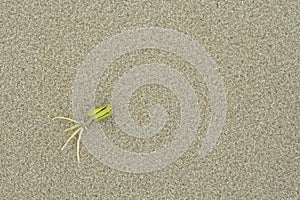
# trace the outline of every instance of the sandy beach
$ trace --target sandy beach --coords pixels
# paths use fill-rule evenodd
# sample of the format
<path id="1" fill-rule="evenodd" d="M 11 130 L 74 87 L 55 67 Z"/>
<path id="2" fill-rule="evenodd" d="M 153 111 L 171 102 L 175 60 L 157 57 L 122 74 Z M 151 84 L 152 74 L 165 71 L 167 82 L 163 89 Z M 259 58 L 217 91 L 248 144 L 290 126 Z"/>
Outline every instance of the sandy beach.
<path id="1" fill-rule="evenodd" d="M 295 199 L 299 198 L 299 113 L 299 3 L 295 1 L 271 1 L 267 3 L 247 1 L 159 1 L 153 4 L 146 1 L 115 2 L 107 1 L 97 2 L 69 1 L 36 3 L 35 1 L 26 0 L 21 3 L 14 1 L 1 1 L 0 6 L 1 53 L 0 58 L 0 130 L 1 172 L 0 199 Z M 63 120 L 51 121 L 56 116 L 76 117 L 76 105 L 81 106 L 79 98 L 88 98 L 88 94 L 95 95 L 95 104 L 112 103 L 116 108 L 111 118 L 94 123 L 93 127 L 100 127 L 112 147 L 123 150 L 124 155 L 151 155 L 176 139 L 178 134 L 192 133 L 194 129 L 195 136 L 169 152 L 171 156 L 162 155 L 152 160 L 142 160 L 139 164 L 128 162 L 127 158 L 106 149 L 106 158 L 98 148 L 102 148 L 97 139 L 103 135 L 86 131 L 80 146 L 81 164 L 77 164 L 75 139 L 70 142 L 62 152 L 61 148 L 71 133 L 63 131 L 73 124 Z M 175 91 L 158 83 L 146 84 L 137 88 L 128 98 L 129 114 L 124 117 L 124 112 L 116 109 L 125 104 L 114 99 L 114 89 L 123 78 L 134 74 L 137 66 L 150 66 L 154 69 L 130 79 L 133 89 L 136 80 L 144 81 L 148 78 L 167 77 L 170 72 L 153 68 L 159 64 L 167 65 L 185 79 L 196 98 L 197 107 L 192 107 L 188 102 L 193 100 L 191 96 L 179 91 L 187 87 L 177 79 L 179 85 Z M 125 31 L 153 27 L 157 30 L 172 30 L 171 34 L 165 38 L 163 34 L 144 36 L 160 40 L 150 45 L 169 45 L 179 51 L 191 40 L 191 47 L 196 41 L 206 53 L 196 54 L 194 50 L 182 51 L 186 58 L 166 49 L 148 48 L 134 49 L 115 57 L 99 77 L 100 61 L 104 62 L 113 51 L 122 51 L 121 47 L 131 48 L 130 39 L 116 41 L 115 36 Z M 141 127 L 155 121 L 154 126 L 161 126 L 158 132 L 145 138 L 131 125 L 122 129 L 120 120 L 130 120 Z M 205 141 L 210 141 L 207 136 L 212 127 L 214 118 L 221 131 L 210 151 L 201 158 L 201 147 L 205 149 Z M 79 92 L 75 95 L 77 85 L 90 88 L 90 80 L 96 87 L 96 93 L 83 94 Z M 214 66 L 214 71 L 223 83 L 222 88 L 209 81 L 215 78 L 206 67 Z M 192 58 L 204 61 L 202 68 L 204 74 L 199 75 Z M 193 116 L 197 111 L 196 120 L 180 129 L 181 121 Z M 153 111 L 156 103 L 163 107 L 167 116 L 161 125 L 162 114 L 157 114 L 161 107 Z M 227 114 L 223 125 L 211 113 L 223 114 Z M 116 47 L 106 45 L 107 49 L 99 48 L 98 44 L 104 44 L 111 38 Z M 83 66 L 96 66 L 87 75 L 82 73 Z M 211 100 L 217 96 L 210 93 L 218 90 L 223 99 Z M 226 106 L 226 110 L 218 109 L 222 105 Z M 182 137 L 177 144 L 181 142 L 187 137 Z M 177 32 L 179 37 L 173 42 Z M 192 39 L 185 42 L 184 37 Z M 130 86 L 123 84 L 125 90 Z M 141 39 L 139 44 L 143 42 L 143 33 Z M 96 60 L 95 55 L 101 55 Z"/>

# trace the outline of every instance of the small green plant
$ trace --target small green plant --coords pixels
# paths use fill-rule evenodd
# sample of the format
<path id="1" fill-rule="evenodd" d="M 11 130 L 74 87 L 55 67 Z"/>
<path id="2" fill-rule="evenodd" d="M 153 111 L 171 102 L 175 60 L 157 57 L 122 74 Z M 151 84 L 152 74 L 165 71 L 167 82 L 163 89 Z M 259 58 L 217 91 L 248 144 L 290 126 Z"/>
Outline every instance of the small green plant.
<path id="1" fill-rule="evenodd" d="M 70 141 L 73 138 L 78 134 L 77 145 L 77 158 L 78 164 L 80 164 L 79 147 L 82 134 L 85 128 L 87 131 L 87 127 L 93 120 L 97 120 L 100 121 L 105 119 L 112 115 L 112 106 L 108 104 L 104 104 L 102 107 L 96 108 L 89 111 L 88 114 L 91 117 L 86 123 L 82 124 L 79 122 L 73 119 L 65 117 L 58 116 L 53 118 L 52 120 L 58 119 L 62 119 L 70 121 L 75 123 L 76 124 L 66 129 L 65 132 L 74 130 L 74 131 L 68 139 L 61 149 L 62 151 Z"/>

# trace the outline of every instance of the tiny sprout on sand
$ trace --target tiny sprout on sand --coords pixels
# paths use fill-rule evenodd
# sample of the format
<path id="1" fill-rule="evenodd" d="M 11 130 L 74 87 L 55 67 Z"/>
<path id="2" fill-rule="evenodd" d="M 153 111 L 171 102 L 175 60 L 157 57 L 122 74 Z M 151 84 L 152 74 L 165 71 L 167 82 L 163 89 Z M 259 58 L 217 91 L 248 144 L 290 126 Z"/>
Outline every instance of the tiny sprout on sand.
<path id="1" fill-rule="evenodd" d="M 93 120 L 97 120 L 100 121 L 105 119 L 112 115 L 112 106 L 108 104 L 104 104 L 102 107 L 96 108 L 89 111 L 88 114 L 91 117 L 86 123 L 82 124 L 79 122 L 73 119 L 65 117 L 58 116 L 53 118 L 52 120 L 57 119 L 62 119 L 70 121 L 75 123 L 76 124 L 66 129 L 65 132 L 70 131 L 74 131 L 68 139 L 61 149 L 62 151 L 70 141 L 73 138 L 78 134 L 77 145 L 77 156 L 78 164 L 80 164 L 79 149 L 80 142 L 82 134 L 85 128 L 87 131 L 87 127 Z"/>

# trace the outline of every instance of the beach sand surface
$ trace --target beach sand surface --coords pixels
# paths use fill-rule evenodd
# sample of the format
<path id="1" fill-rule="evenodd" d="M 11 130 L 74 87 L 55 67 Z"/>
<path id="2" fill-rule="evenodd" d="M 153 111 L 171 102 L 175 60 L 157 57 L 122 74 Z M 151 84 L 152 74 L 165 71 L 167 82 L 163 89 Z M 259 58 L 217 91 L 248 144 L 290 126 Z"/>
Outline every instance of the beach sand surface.
<path id="1" fill-rule="evenodd" d="M 88 3 L 81 1 L 49 1 L 41 2 L 26 0 L 21 2 L 13 1 L 1 1 L 0 6 L 0 100 L 0 132 L 1 170 L 0 199 L 295 199 L 299 198 L 299 94 L 299 3 L 295 1 L 271 1 L 265 2 L 239 1 L 159 1 L 152 3 L 145 1 L 112 2 L 108 1 L 92 1 Z M 199 150 L 209 126 L 210 118 L 209 92 L 203 78 L 196 75 L 193 66 L 186 60 L 169 52 L 155 49 L 136 50 L 116 58 L 98 81 L 99 85 L 96 93 L 97 103 L 110 102 L 112 89 L 125 72 L 137 65 L 155 63 L 164 63 L 179 71 L 191 84 L 199 100 L 199 108 L 201 120 L 195 139 L 187 151 L 175 161 L 162 169 L 147 173 L 129 173 L 108 166 L 92 155 L 85 146 L 81 145 L 81 164 L 77 165 L 76 148 L 76 140 L 72 140 L 64 150 L 60 150 L 69 134 L 62 131 L 72 124 L 66 121 L 50 121 L 54 116 L 65 116 L 72 117 L 72 93 L 79 67 L 93 49 L 104 40 L 126 30 L 153 27 L 173 30 L 186 35 L 198 42 L 216 63 L 225 86 L 226 102 L 227 107 L 225 125 L 216 145 L 210 153 L 203 158 L 199 158 Z M 180 120 L 180 105 L 176 96 L 170 90 L 158 84 L 150 84 L 139 88 L 134 92 L 130 100 L 130 117 L 139 124 L 149 124 L 149 106 L 159 103 L 166 108 L 169 118 L 160 133 L 148 139 L 137 139 L 120 131 L 113 117 L 100 122 L 107 137 L 115 146 L 133 152 L 150 152 L 158 149 L 174 139 Z"/>

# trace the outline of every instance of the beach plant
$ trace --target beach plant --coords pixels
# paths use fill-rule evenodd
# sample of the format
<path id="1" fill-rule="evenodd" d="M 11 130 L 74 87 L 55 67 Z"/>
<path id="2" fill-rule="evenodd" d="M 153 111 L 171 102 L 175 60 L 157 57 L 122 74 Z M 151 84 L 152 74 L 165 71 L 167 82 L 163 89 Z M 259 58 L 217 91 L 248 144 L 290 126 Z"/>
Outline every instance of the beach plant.
<path id="1" fill-rule="evenodd" d="M 111 116 L 112 112 L 112 106 L 108 104 L 105 104 L 101 107 L 100 107 L 92 109 L 87 113 L 90 118 L 86 123 L 82 124 L 79 122 L 73 119 L 66 117 L 58 116 L 53 118 L 52 120 L 59 119 L 61 119 L 73 122 L 76 124 L 66 129 L 65 132 L 71 131 L 75 130 L 67 140 L 61 149 L 62 151 L 70 141 L 77 135 L 78 135 L 77 144 L 77 160 L 79 165 L 80 163 L 80 157 L 79 152 L 80 148 L 79 148 L 81 137 L 82 134 L 84 130 L 87 130 L 88 125 L 94 120 L 101 121 Z"/>

